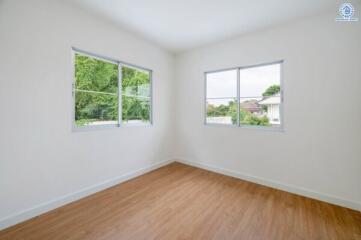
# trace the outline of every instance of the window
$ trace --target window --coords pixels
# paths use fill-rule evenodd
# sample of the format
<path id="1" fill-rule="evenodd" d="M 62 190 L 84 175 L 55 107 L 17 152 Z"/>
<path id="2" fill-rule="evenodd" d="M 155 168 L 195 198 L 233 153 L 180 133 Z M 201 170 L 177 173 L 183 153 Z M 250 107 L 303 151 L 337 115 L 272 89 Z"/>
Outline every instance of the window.
<path id="1" fill-rule="evenodd" d="M 206 106 L 205 123 L 212 125 L 223 125 L 272 129 L 282 129 L 283 94 L 281 80 L 281 73 L 282 61 L 279 62 L 248 67 L 243 67 L 227 70 L 208 72 L 205 73 L 206 97 Z"/>
<path id="2" fill-rule="evenodd" d="M 146 69 L 106 58 L 97 56 L 80 50 L 74 50 L 74 81 L 73 85 L 74 109 L 74 129 L 91 128 L 118 127 L 122 125 L 128 125 L 151 124 L 151 71 Z"/>

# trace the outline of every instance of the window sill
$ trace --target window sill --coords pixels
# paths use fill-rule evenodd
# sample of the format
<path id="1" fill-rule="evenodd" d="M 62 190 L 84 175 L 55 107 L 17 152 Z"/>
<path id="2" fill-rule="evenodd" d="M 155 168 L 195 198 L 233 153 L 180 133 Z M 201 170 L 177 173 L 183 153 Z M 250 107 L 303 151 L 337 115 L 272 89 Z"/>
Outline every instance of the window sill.
<path id="1" fill-rule="evenodd" d="M 111 129 L 118 129 L 136 127 L 144 127 L 149 128 L 147 127 L 151 127 L 154 125 L 151 123 L 123 123 L 122 125 L 118 124 L 107 124 L 92 126 L 83 126 L 81 127 L 77 126 L 73 126 L 72 128 L 72 132 L 80 132 L 95 131 Z"/>
<path id="2" fill-rule="evenodd" d="M 236 128 L 250 130 L 257 130 L 266 131 L 281 132 L 285 132 L 284 128 L 283 126 L 277 127 L 270 127 L 256 126 L 240 125 L 240 126 L 228 124 L 219 124 L 205 123 L 204 126 L 207 127 L 221 127 L 232 128 Z"/>

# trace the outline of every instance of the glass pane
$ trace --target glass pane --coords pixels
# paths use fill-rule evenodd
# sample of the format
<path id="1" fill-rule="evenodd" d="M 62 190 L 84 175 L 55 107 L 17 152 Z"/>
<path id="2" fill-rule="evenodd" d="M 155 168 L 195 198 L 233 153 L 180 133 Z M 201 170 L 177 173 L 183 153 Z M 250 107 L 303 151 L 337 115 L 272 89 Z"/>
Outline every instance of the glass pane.
<path id="1" fill-rule="evenodd" d="M 237 124 L 237 103 L 235 98 L 231 98 L 227 99 L 207 99 L 207 116 L 206 123 L 227 124 L 231 125 L 233 124 Z"/>
<path id="2" fill-rule="evenodd" d="M 207 98 L 228 98 L 237 97 L 237 70 L 229 70 L 225 71 L 212 73 L 207 73 L 206 77 L 207 93 Z"/>
<path id="3" fill-rule="evenodd" d="M 78 126 L 101 125 L 108 124 L 118 124 L 118 94 L 104 94 L 84 92 L 80 91 L 75 91 L 75 124 Z"/>
<path id="4" fill-rule="evenodd" d="M 135 68 L 131 67 L 123 66 L 122 69 L 122 118 L 123 122 L 128 123 L 133 123 L 150 122 L 151 109 L 150 106 L 151 89 L 150 82 L 150 72 Z"/>
<path id="5" fill-rule="evenodd" d="M 122 98 L 122 102 L 123 110 L 122 114 L 123 122 L 126 123 L 132 124 L 133 123 L 143 123 L 150 122 L 150 99 L 141 98 L 137 97 L 132 97 L 123 95 Z"/>
<path id="6" fill-rule="evenodd" d="M 100 92 L 107 93 L 118 93 L 118 66 L 117 64 L 82 55 L 78 54 L 75 54 L 75 71 L 76 85 L 76 89 L 80 90 L 84 90 Z"/>
<path id="7" fill-rule="evenodd" d="M 273 64 L 264 66 L 248 68 L 244 69 L 240 69 L 240 97 L 245 97 L 250 98 L 268 96 L 276 93 L 280 91 L 280 64 Z"/>
<path id="8" fill-rule="evenodd" d="M 240 70 L 240 125 L 278 126 L 280 125 L 280 106 L 281 102 L 280 87 L 281 78 L 280 71 L 281 63 L 269 65 L 249 68 Z"/>

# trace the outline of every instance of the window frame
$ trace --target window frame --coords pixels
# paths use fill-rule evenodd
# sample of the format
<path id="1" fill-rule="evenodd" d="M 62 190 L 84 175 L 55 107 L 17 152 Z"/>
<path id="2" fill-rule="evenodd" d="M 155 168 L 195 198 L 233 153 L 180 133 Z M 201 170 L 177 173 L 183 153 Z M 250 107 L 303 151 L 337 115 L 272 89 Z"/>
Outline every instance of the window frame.
<path id="1" fill-rule="evenodd" d="M 153 118 L 153 70 L 133 64 L 97 54 L 74 47 L 71 47 L 71 51 L 72 61 L 71 60 L 72 68 L 72 92 L 72 108 L 71 121 L 72 131 L 76 132 L 81 131 L 97 130 L 108 129 L 112 129 L 124 127 L 131 127 L 135 126 L 146 127 L 150 127 L 154 125 Z M 116 124 L 105 124 L 82 126 L 77 126 L 75 122 L 75 99 L 76 89 L 75 66 L 75 55 L 78 54 L 85 56 L 112 63 L 117 64 L 118 68 L 118 118 Z M 122 66 L 141 70 L 149 72 L 150 90 L 150 111 L 149 122 L 141 123 L 123 123 L 122 118 Z"/>
<path id="2" fill-rule="evenodd" d="M 205 71 L 204 74 L 204 123 L 203 121 L 204 126 L 217 127 L 239 128 L 244 129 L 250 129 L 270 131 L 277 131 L 284 132 L 284 125 L 285 127 L 284 120 L 284 71 L 283 73 L 284 65 L 284 59 L 265 63 L 244 66 L 238 67 L 227 68 L 215 70 Z M 281 96 L 280 109 L 280 122 L 281 122 L 279 126 L 267 126 L 247 125 L 241 124 L 239 119 L 240 109 L 240 70 L 246 69 L 266 66 L 270 65 L 274 65 L 279 63 L 280 67 L 280 92 Z M 237 70 L 237 112 L 237 123 L 235 124 L 210 123 L 207 123 L 207 99 L 208 101 L 207 92 L 207 74 L 222 72 L 231 70 Z"/>

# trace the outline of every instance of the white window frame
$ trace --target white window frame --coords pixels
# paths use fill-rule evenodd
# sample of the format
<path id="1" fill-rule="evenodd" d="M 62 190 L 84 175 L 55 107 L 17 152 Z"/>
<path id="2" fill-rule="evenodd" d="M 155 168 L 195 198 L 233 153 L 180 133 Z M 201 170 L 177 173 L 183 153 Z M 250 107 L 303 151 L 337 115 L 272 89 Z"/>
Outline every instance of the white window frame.
<path id="1" fill-rule="evenodd" d="M 284 60 L 279 60 L 277 61 L 239 67 L 228 68 L 216 70 L 206 71 L 204 73 L 204 125 L 206 126 L 227 127 L 234 128 L 251 129 L 271 131 L 279 131 L 284 132 L 284 85 L 283 68 Z M 279 126 L 268 126 L 246 125 L 240 124 L 239 113 L 240 115 L 240 80 L 241 82 L 240 75 L 240 71 L 244 69 L 253 68 L 271 65 L 275 65 L 276 64 L 280 64 L 280 92 L 281 96 L 280 109 L 280 122 L 281 122 Z M 207 93 L 207 74 L 222 72 L 231 70 L 237 70 L 237 123 L 235 124 L 210 123 L 207 123 L 207 98 L 208 100 Z"/>
<path id="2" fill-rule="evenodd" d="M 71 48 L 72 62 L 72 115 L 72 130 L 75 131 L 101 130 L 104 129 L 111 129 L 123 127 L 140 126 L 146 127 L 149 126 L 153 126 L 153 70 L 133 64 L 118 60 L 107 57 L 87 51 L 82 50 L 78 48 L 73 47 Z M 118 118 L 116 124 L 103 124 L 95 125 L 77 126 L 75 122 L 75 95 L 76 89 L 75 66 L 75 54 L 86 56 L 118 65 Z M 123 123 L 122 120 L 122 73 L 121 69 L 123 66 L 126 67 L 137 69 L 149 72 L 150 88 L 150 111 L 149 122 L 139 123 Z"/>

